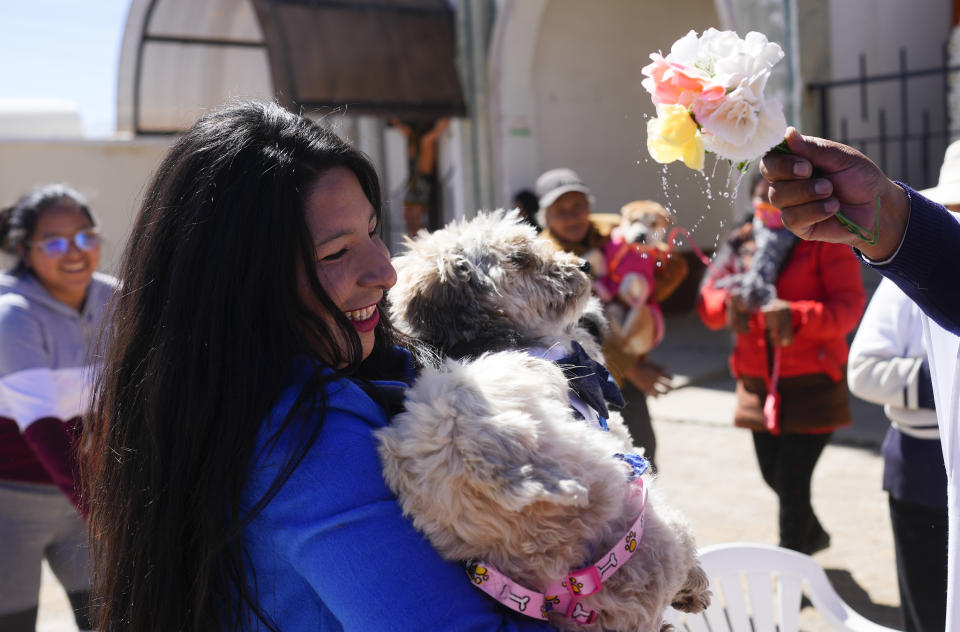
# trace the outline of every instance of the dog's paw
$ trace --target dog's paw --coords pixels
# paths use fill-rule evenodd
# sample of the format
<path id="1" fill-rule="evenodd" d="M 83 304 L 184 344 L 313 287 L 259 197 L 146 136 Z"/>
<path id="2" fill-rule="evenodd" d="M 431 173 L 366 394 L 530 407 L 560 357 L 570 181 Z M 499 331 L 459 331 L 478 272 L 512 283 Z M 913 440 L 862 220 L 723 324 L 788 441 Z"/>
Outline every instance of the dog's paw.
<path id="1" fill-rule="evenodd" d="M 677 595 L 671 605 L 674 608 L 680 611 L 688 613 L 699 613 L 709 607 L 711 596 L 711 592 L 708 590 L 703 592 L 693 593 L 681 593 Z"/>
<path id="2" fill-rule="evenodd" d="M 684 584 L 674 598 L 671 604 L 675 609 L 689 613 L 697 613 L 706 609 L 710 605 L 711 594 L 709 587 L 709 579 L 699 563 L 696 563 L 689 571 Z"/>

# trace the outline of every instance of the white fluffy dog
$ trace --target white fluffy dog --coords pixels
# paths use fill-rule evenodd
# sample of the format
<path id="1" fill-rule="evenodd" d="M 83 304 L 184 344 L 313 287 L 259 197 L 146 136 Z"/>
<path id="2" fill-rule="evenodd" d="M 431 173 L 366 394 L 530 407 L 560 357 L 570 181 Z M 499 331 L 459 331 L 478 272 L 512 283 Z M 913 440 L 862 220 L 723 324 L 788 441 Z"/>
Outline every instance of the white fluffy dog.
<path id="1" fill-rule="evenodd" d="M 565 368 L 548 359 L 575 350 L 578 343 L 597 357 L 597 345 L 578 323 L 588 305 L 591 281 L 578 258 L 555 249 L 512 214 L 493 212 L 408 241 L 409 252 L 394 260 L 399 279 L 390 294 L 391 312 L 398 326 L 450 356 L 440 368 L 426 368 L 408 393 L 404 409 L 379 436 L 385 478 L 399 498 L 404 511 L 445 558 L 466 562 L 472 581 L 507 606 L 565 629 L 656 631 L 664 628 L 662 614 L 669 605 L 696 612 L 709 605 L 708 581 L 697 561 L 693 534 L 682 517 L 667 508 L 650 488 L 649 474 L 638 478 L 626 454 L 634 450 L 619 414 L 609 413 L 607 433 L 594 409 L 575 401 Z"/>

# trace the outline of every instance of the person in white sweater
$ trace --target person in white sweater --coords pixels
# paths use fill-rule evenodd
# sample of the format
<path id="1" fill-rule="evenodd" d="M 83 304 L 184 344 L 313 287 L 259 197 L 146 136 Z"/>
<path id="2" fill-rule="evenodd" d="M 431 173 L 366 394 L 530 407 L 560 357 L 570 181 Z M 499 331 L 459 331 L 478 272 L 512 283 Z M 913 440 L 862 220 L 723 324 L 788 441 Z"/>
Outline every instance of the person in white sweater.
<path id="1" fill-rule="evenodd" d="M 882 446 L 884 460 L 883 489 L 889 493 L 889 508 L 896 552 L 901 618 L 906 632 L 943 631 L 945 623 L 947 579 L 947 483 L 929 370 L 923 342 L 921 311 L 892 281 L 883 279 L 868 306 L 850 350 L 847 382 L 852 393 L 862 399 L 882 405 L 891 424 Z"/>

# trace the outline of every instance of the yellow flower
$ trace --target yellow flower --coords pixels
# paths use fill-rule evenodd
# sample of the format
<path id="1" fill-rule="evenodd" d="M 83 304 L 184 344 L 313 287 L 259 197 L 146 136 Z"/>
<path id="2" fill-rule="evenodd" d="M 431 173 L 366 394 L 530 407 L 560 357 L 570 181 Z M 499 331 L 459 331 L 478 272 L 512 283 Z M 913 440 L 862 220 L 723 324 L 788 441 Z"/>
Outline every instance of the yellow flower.
<path id="1" fill-rule="evenodd" d="M 685 106 L 679 105 L 659 105 L 658 110 L 658 117 L 648 121 L 647 129 L 648 133 L 647 145 L 650 156 L 659 163 L 669 163 L 680 159 L 691 169 L 702 170 L 704 163 L 704 143 L 696 123 Z"/>

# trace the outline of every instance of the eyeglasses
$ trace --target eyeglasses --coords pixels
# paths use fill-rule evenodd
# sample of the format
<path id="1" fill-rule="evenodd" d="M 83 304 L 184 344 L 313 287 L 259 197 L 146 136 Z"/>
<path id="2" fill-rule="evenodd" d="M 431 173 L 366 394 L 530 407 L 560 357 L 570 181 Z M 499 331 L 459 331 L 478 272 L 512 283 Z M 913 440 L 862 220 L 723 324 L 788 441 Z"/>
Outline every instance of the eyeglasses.
<path id="1" fill-rule="evenodd" d="M 76 233 L 72 238 L 62 237 L 54 237 L 49 239 L 33 242 L 28 242 L 28 245 L 39 247 L 43 254 L 49 257 L 55 257 L 62 256 L 68 253 L 71 243 L 75 245 L 80 251 L 89 252 L 95 250 L 100 246 L 101 238 L 99 231 L 96 229 L 88 229 Z"/>

